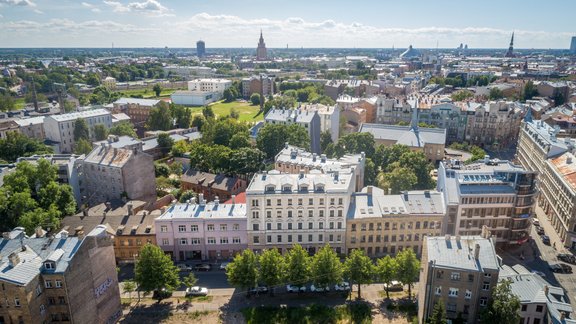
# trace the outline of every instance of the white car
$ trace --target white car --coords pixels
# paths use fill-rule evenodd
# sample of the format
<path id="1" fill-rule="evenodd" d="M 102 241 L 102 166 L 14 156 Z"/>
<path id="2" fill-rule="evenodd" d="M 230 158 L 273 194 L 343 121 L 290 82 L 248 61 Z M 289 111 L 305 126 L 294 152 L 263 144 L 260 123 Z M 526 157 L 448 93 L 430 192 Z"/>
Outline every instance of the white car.
<path id="1" fill-rule="evenodd" d="M 208 289 L 204 287 L 194 286 L 195 287 L 190 287 L 186 289 L 186 296 L 204 296 L 208 295 Z"/>
<path id="2" fill-rule="evenodd" d="M 532 270 L 531 272 L 540 276 L 541 277 L 546 278 L 546 274 L 540 271 Z"/>
<path id="3" fill-rule="evenodd" d="M 350 290 L 350 286 L 348 282 L 343 282 L 339 284 L 336 284 L 334 287 L 334 289 L 337 291 L 348 291 Z"/>
<path id="4" fill-rule="evenodd" d="M 385 282 L 384 286 L 385 290 L 390 291 L 403 291 L 404 286 L 403 285 L 403 284 L 398 281 L 391 281 L 390 284 L 386 284 Z"/>
<path id="5" fill-rule="evenodd" d="M 185 264 L 177 264 L 177 268 L 181 271 L 191 271 L 192 269 L 192 267 Z"/>
<path id="6" fill-rule="evenodd" d="M 222 270 L 226 270 L 226 269 L 229 264 L 229 262 L 223 262 L 222 264 L 221 262 L 219 269 Z"/>
<path id="7" fill-rule="evenodd" d="M 533 218 L 532 221 L 533 225 L 538 226 L 540 226 L 539 220 L 537 218 Z"/>
<path id="8" fill-rule="evenodd" d="M 306 291 L 306 287 L 304 286 L 300 287 L 292 285 L 287 285 L 286 287 L 287 291 L 291 293 L 296 292 L 304 292 Z"/>
<path id="9" fill-rule="evenodd" d="M 329 287 L 328 286 L 324 287 L 316 287 L 313 283 L 310 288 L 310 291 L 313 292 L 323 292 L 330 291 Z"/>

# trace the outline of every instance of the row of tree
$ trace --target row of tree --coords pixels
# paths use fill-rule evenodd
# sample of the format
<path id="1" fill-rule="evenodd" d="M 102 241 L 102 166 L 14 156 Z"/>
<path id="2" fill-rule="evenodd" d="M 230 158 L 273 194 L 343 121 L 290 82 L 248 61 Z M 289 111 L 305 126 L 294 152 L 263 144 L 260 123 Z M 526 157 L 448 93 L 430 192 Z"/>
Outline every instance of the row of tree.
<path id="1" fill-rule="evenodd" d="M 329 287 L 346 280 L 358 285 L 358 297 L 361 298 L 361 285 L 377 281 L 387 284 L 394 280 L 398 280 L 409 288 L 409 295 L 411 295 L 411 286 L 418 279 L 419 269 L 419 262 L 412 249 L 406 249 L 402 251 L 394 258 L 387 256 L 378 260 L 376 264 L 361 250 L 352 250 L 343 263 L 328 243 L 311 257 L 305 249 L 296 243 L 283 257 L 276 249 L 267 249 L 258 255 L 248 249 L 237 255 L 227 267 L 226 273 L 230 284 L 239 288 L 247 290 L 262 284 L 268 287 L 273 294 L 273 288 L 289 284 L 297 287 L 301 287 L 311 282 L 317 287 Z"/>

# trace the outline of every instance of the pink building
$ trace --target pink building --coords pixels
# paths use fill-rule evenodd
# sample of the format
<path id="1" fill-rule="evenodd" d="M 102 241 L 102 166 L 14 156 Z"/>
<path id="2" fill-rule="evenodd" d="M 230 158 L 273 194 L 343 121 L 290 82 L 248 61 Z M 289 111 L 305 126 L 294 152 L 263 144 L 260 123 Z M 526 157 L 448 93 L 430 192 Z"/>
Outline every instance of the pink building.
<path id="1" fill-rule="evenodd" d="M 155 220 L 157 244 L 176 261 L 199 260 L 223 260 L 230 259 L 247 247 L 247 231 L 246 204 L 239 204 L 234 202 L 230 204 L 222 204 L 217 200 L 209 203 L 205 202 L 201 194 L 199 204 L 191 203 L 181 203 L 175 204 L 168 208 L 165 213 Z"/>

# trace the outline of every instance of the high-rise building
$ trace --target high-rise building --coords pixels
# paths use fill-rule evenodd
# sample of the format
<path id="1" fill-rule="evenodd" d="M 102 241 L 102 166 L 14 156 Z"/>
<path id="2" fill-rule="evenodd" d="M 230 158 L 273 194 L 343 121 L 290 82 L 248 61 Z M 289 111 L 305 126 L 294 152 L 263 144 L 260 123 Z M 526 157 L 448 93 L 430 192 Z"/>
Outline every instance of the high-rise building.
<path id="1" fill-rule="evenodd" d="M 515 54 L 513 52 L 514 34 L 514 32 L 513 31 L 512 35 L 508 51 L 507 52 L 505 55 L 505 57 L 515 57 Z"/>
<path id="2" fill-rule="evenodd" d="M 570 52 L 573 54 L 576 54 L 576 36 L 573 36 L 571 40 Z"/>
<path id="3" fill-rule="evenodd" d="M 264 42 L 263 36 L 261 30 L 261 33 L 257 49 L 256 58 L 258 60 L 266 60 L 267 58 L 267 51 L 266 46 Z"/>
<path id="4" fill-rule="evenodd" d="M 202 40 L 198 40 L 196 44 L 197 50 L 197 56 L 200 57 L 204 57 L 206 53 L 205 50 L 205 42 Z"/>

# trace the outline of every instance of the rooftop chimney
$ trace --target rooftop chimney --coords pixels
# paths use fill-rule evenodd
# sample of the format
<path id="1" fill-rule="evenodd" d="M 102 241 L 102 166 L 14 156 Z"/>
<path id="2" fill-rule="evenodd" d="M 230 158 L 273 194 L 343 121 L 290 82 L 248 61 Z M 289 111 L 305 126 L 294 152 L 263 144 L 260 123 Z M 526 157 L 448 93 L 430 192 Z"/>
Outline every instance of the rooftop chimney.
<path id="1" fill-rule="evenodd" d="M 63 229 L 60 233 L 61 238 L 63 239 L 67 239 L 69 235 L 69 232 L 64 230 Z"/>
<path id="2" fill-rule="evenodd" d="M 12 252 L 8 257 L 9 261 L 9 265 L 12 267 L 14 267 L 20 263 L 20 259 L 17 253 L 16 252 Z"/>
<path id="3" fill-rule="evenodd" d="M 89 214 L 89 210 L 88 208 L 84 208 L 82 212 L 83 214 L 83 216 L 88 216 Z"/>
<path id="4" fill-rule="evenodd" d="M 460 235 L 456 235 L 456 242 L 459 243 L 460 243 L 461 237 Z"/>
<path id="5" fill-rule="evenodd" d="M 477 243 L 475 246 L 474 254 L 474 258 L 477 260 L 479 259 L 480 251 L 480 244 Z"/>
<path id="6" fill-rule="evenodd" d="M 321 163 L 325 163 L 327 158 L 326 155 L 327 154 L 321 154 Z"/>
<path id="7" fill-rule="evenodd" d="M 549 292 L 549 287 L 550 286 L 546 285 L 545 284 L 544 289 L 545 296 L 547 296 Z"/>
<path id="8" fill-rule="evenodd" d="M 205 206 L 204 194 L 202 193 L 200 193 L 199 196 L 199 205 L 201 206 Z"/>
<path id="9" fill-rule="evenodd" d="M 35 234 L 37 238 L 40 238 L 44 236 L 45 234 L 45 233 L 41 226 L 39 226 L 35 228 Z"/>
<path id="10" fill-rule="evenodd" d="M 289 147 L 289 142 L 285 142 L 285 143 L 284 147 L 287 148 Z"/>
<path id="11" fill-rule="evenodd" d="M 450 234 L 446 234 L 445 236 L 445 240 L 448 241 L 452 240 L 451 239 L 451 238 Z"/>
<path id="12" fill-rule="evenodd" d="M 489 164 L 490 160 L 490 156 L 489 155 L 485 155 L 484 158 L 484 162 L 485 164 Z"/>
<path id="13" fill-rule="evenodd" d="M 218 206 L 219 204 L 219 197 L 217 196 L 215 196 L 214 203 L 215 206 Z"/>
<path id="14" fill-rule="evenodd" d="M 315 162 L 316 162 L 317 157 L 316 153 L 313 153 L 312 157 L 312 161 Z"/>
<path id="15" fill-rule="evenodd" d="M 85 234 L 84 230 L 81 230 L 77 232 L 76 235 L 79 240 L 82 240 L 84 238 Z"/>
<path id="16" fill-rule="evenodd" d="M 367 191 L 368 195 L 372 195 L 373 190 L 373 186 L 367 186 Z"/>
<path id="17" fill-rule="evenodd" d="M 133 205 L 130 201 L 128 204 L 127 202 L 127 208 L 128 214 L 129 216 L 133 216 L 134 214 Z"/>
<path id="18" fill-rule="evenodd" d="M 234 205 L 236 203 L 235 198 L 236 200 L 236 195 L 232 195 L 231 197 L 232 205 Z"/>

